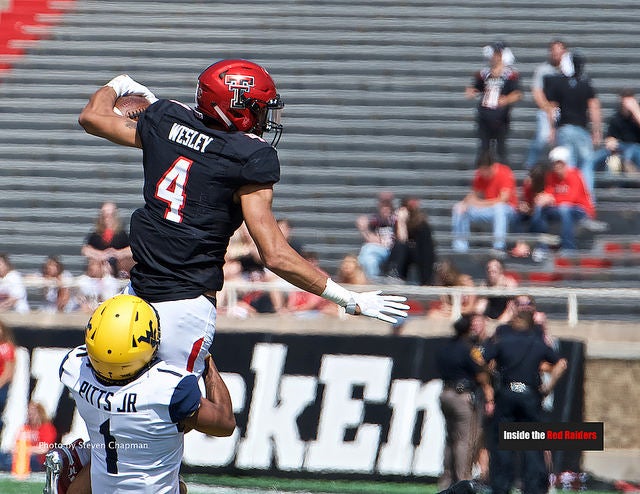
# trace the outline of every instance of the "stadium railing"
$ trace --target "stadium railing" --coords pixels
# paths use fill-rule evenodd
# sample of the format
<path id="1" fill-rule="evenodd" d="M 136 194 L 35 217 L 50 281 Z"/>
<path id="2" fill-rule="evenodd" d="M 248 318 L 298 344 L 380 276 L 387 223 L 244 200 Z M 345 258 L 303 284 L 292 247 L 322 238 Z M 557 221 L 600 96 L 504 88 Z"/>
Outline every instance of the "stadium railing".
<path id="1" fill-rule="evenodd" d="M 640 288 L 575 288 L 544 286 L 522 286 L 510 289 L 483 287 L 459 287 L 421 286 L 401 284 L 371 284 L 369 285 L 344 285 L 349 289 L 360 292 L 381 290 L 385 293 L 405 296 L 411 301 L 425 301 L 438 299 L 443 295 L 451 297 L 452 302 L 451 321 L 459 317 L 463 297 L 470 295 L 500 297 L 523 295 L 529 295 L 537 299 L 544 299 L 566 304 L 566 323 L 573 328 L 578 324 L 581 310 L 595 303 L 611 307 L 617 307 L 622 317 L 626 309 L 632 312 L 640 307 Z M 230 309 L 236 305 L 244 293 L 255 291 L 278 291 L 286 293 L 301 290 L 285 281 L 265 282 L 235 281 L 225 281 L 225 308 Z M 43 280 L 25 278 L 24 283 L 30 295 L 47 287 L 56 286 L 56 283 Z M 62 285 L 72 288 L 77 285 L 77 278 L 72 278 Z M 122 287 L 127 286 L 128 280 L 119 280 Z M 30 302 L 36 298 L 29 295 Z"/>

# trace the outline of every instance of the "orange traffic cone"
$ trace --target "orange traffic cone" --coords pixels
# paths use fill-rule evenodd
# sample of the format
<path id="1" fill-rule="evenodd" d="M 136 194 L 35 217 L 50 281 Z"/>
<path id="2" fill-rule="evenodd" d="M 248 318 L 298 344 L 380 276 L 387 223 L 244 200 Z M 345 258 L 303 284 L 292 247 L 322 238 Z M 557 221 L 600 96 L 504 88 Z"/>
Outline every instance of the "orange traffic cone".
<path id="1" fill-rule="evenodd" d="M 12 475 L 17 478 L 22 479 L 28 478 L 31 472 L 30 465 L 29 443 L 27 433 L 24 429 L 21 429 L 18 435 L 12 459 Z"/>

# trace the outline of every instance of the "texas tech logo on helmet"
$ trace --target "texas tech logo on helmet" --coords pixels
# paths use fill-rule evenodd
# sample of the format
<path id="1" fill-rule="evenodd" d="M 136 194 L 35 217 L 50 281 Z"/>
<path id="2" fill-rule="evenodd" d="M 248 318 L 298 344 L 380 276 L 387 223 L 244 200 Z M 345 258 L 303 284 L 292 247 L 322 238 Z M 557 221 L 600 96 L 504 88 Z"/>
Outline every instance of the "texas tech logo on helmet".
<path id="1" fill-rule="evenodd" d="M 243 95 L 248 92 L 255 84 L 253 76 L 241 75 L 225 74 L 224 82 L 233 94 L 230 106 L 232 108 L 245 108 Z"/>

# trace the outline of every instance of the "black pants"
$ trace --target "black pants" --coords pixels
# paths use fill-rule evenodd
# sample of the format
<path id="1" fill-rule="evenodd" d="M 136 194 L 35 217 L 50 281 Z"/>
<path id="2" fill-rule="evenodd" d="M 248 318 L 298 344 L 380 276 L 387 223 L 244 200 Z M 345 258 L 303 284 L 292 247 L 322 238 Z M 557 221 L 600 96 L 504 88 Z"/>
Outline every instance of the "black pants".
<path id="1" fill-rule="evenodd" d="M 417 281 L 419 285 L 431 285 L 433 281 L 434 265 L 436 258 L 435 248 L 430 227 L 425 224 L 412 232 L 412 238 L 407 242 L 396 242 L 391 250 L 389 257 L 386 263 L 385 270 L 388 275 L 395 276 L 407 281 L 409 277 L 409 271 L 412 265 L 416 268 Z"/>
<path id="2" fill-rule="evenodd" d="M 494 448 L 490 457 L 490 466 L 492 494 L 509 494 L 514 481 L 516 466 L 514 460 L 517 456 L 514 451 L 497 449 L 498 423 L 503 422 L 540 422 L 541 404 L 540 395 L 534 390 L 530 388 L 521 393 L 515 393 L 508 388 L 501 391 L 497 397 L 496 408 L 496 419 L 494 423 Z M 548 477 L 545 464 L 543 451 L 521 451 L 521 464 L 520 471 L 522 479 L 522 494 L 545 494 L 548 489 Z"/>
<path id="3" fill-rule="evenodd" d="M 493 159 L 504 164 L 509 164 L 507 156 L 507 148 L 506 141 L 509 128 L 508 124 L 503 122 L 498 123 L 479 118 L 477 124 L 477 131 L 479 142 L 478 156 L 488 151 L 492 153 Z M 491 145 L 494 143 L 495 147 Z"/>

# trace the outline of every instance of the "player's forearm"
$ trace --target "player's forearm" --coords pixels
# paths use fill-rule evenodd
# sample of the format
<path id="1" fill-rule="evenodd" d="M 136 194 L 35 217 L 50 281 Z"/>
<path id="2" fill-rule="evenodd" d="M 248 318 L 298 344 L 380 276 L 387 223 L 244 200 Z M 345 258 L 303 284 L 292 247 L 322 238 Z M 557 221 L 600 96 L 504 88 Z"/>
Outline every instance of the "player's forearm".
<path id="1" fill-rule="evenodd" d="M 195 427 L 199 431 L 209 435 L 218 436 L 228 436 L 232 434 L 236 426 L 230 394 L 226 385 L 222 379 L 212 359 L 209 359 L 208 365 L 205 377 L 204 376 L 206 398 L 202 398 L 199 412 Z"/>
<path id="2" fill-rule="evenodd" d="M 78 119 L 79 124 L 89 133 L 95 135 L 102 136 L 102 132 L 101 117 L 113 113 L 113 109 L 116 99 L 116 94 L 112 87 L 103 86 L 96 91 L 91 97 L 89 101 L 82 111 Z"/>
<path id="3" fill-rule="evenodd" d="M 542 89 L 532 89 L 531 92 L 534 101 L 539 109 L 546 111 L 550 105 L 549 101 L 546 98 Z"/>
<path id="4" fill-rule="evenodd" d="M 318 268 L 313 265 L 301 256 L 287 244 L 283 244 L 277 248 L 269 249 L 269 252 L 261 252 L 261 257 L 266 267 L 275 274 L 297 287 L 314 294 L 321 295 L 326 286 L 328 275 Z"/>

